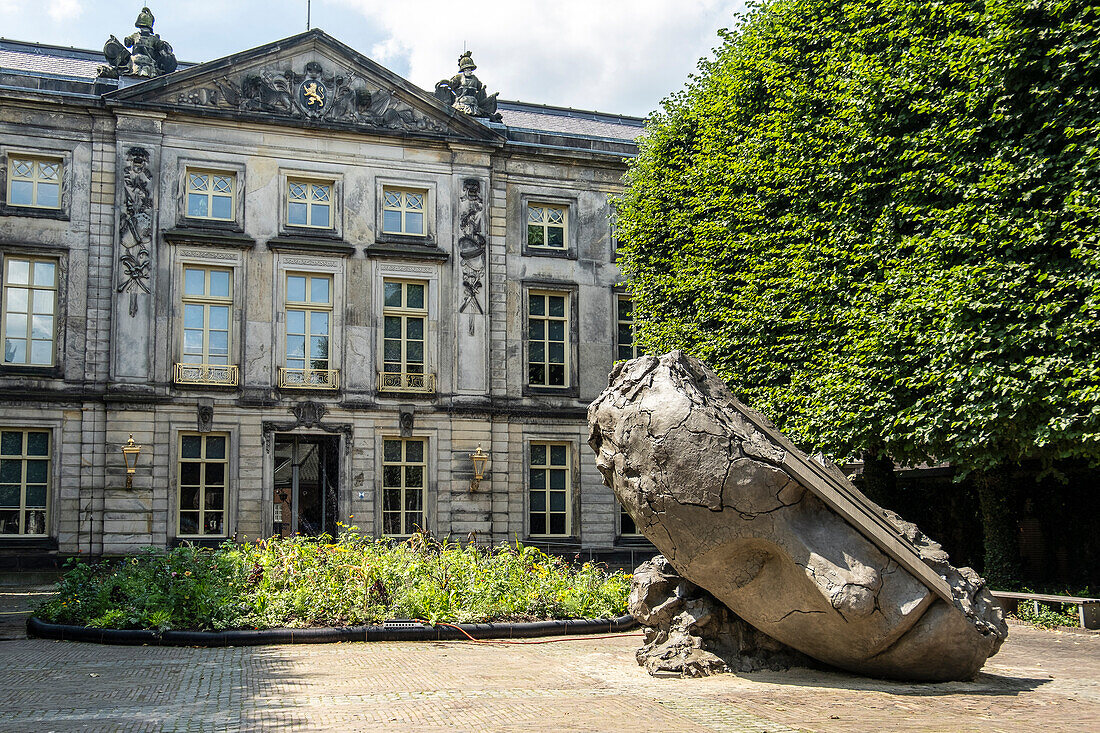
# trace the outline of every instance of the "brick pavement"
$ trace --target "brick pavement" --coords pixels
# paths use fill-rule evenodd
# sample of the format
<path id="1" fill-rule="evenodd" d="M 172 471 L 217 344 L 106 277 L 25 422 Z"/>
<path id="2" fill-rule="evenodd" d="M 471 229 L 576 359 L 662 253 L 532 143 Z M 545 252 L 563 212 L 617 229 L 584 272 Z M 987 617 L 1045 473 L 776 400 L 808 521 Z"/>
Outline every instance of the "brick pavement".
<path id="1" fill-rule="evenodd" d="M 120 647 L 30 639 L 0 641 L 0 731 L 165 731 L 286 730 L 641 731 L 786 733 L 790 731 L 1048 731 L 1100 729 L 1100 634 L 1040 631 L 1014 625 L 1008 644 L 974 682 L 924 685 L 881 682 L 839 673 L 808 670 L 724 676 L 695 680 L 649 677 L 632 661 L 638 635 L 534 645 L 451 643 L 366 643 L 217 649 Z"/>

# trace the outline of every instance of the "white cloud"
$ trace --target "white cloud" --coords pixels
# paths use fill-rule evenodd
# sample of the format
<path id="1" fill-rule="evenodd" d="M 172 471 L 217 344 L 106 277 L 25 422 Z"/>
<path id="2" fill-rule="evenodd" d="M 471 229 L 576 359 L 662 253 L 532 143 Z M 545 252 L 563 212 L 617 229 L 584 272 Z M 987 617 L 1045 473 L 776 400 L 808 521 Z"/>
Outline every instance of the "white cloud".
<path id="1" fill-rule="evenodd" d="M 478 77 L 503 98 L 607 111 L 643 114 L 657 107 L 661 98 L 683 85 L 699 59 L 717 44 L 716 30 L 733 25 L 733 14 L 744 7 L 743 0 L 557 0 L 553 3 L 530 0 L 419 0 L 414 3 L 380 3 L 373 0 L 327 0 L 359 11 L 385 39 L 365 51 L 382 65 L 407 68 L 410 80 L 430 91 L 437 80 L 456 73 L 458 55 L 468 47 L 479 66 Z M 340 38 L 340 29 L 325 29 Z M 341 38 L 354 46 L 354 38 Z"/>
<path id="2" fill-rule="evenodd" d="M 80 15 L 83 11 L 83 3 L 79 0 L 49 0 L 45 4 L 48 15 L 55 21 L 65 21 L 74 19 Z"/>

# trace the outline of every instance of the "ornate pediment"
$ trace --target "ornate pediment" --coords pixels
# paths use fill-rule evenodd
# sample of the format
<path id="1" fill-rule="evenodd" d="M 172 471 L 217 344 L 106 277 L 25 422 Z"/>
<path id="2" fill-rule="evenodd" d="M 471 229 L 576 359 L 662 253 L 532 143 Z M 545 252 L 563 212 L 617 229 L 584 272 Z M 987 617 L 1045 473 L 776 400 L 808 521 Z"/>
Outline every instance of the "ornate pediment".
<path id="1" fill-rule="evenodd" d="M 406 134 L 451 135 L 489 139 L 496 133 L 466 116 L 457 113 L 439 100 L 320 31 L 313 31 L 258 49 L 197 66 L 178 73 L 125 88 L 109 96 L 114 102 L 128 106 L 164 108 L 207 115 L 219 115 L 274 122 L 281 121 Z"/>

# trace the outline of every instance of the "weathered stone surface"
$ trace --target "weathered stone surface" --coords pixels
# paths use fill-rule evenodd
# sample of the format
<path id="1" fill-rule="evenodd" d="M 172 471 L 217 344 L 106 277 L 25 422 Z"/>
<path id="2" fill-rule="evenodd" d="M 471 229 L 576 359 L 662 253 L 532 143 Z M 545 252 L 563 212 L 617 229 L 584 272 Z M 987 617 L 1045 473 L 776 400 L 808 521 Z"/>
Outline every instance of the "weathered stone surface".
<path id="1" fill-rule="evenodd" d="M 696 677 L 731 671 L 785 670 L 792 666 L 806 666 L 812 660 L 747 624 L 705 590 L 681 577 L 663 555 L 659 555 L 637 567 L 634 573 L 628 609 L 645 628 L 645 645 L 636 652 L 637 661 L 652 675 L 666 673 L 687 677 Z"/>
<path id="2" fill-rule="evenodd" d="M 820 661 L 858 673 L 910 680 L 971 679 L 1007 636 L 1007 628 L 983 581 L 968 568 L 953 569 L 941 548 L 908 523 L 872 504 L 834 467 L 803 455 L 759 415 L 736 400 L 722 381 L 702 363 L 677 351 L 660 357 L 643 357 L 615 367 L 607 390 L 589 407 L 590 444 L 597 454 L 597 467 L 642 531 L 686 579 L 702 587 L 759 631 Z"/>

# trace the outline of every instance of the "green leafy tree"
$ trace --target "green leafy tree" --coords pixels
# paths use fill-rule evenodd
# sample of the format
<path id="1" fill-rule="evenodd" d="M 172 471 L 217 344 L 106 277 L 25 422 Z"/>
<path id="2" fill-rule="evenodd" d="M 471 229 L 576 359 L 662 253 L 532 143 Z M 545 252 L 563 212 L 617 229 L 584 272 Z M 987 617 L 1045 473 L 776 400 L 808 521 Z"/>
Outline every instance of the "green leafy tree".
<path id="1" fill-rule="evenodd" d="M 1090 3 L 1065 1 L 775 0 L 752 8 L 689 82 L 654 115 L 618 206 L 624 271 L 636 298 L 640 344 L 652 353 L 679 347 L 711 363 L 747 402 L 768 413 L 789 435 L 840 457 L 861 455 L 880 469 L 884 461 L 946 460 L 974 476 L 983 511 L 986 577 L 995 585 L 1013 581 L 1015 556 L 1009 471 L 1022 460 L 1100 459 L 1100 72 L 1100 11 Z"/>

